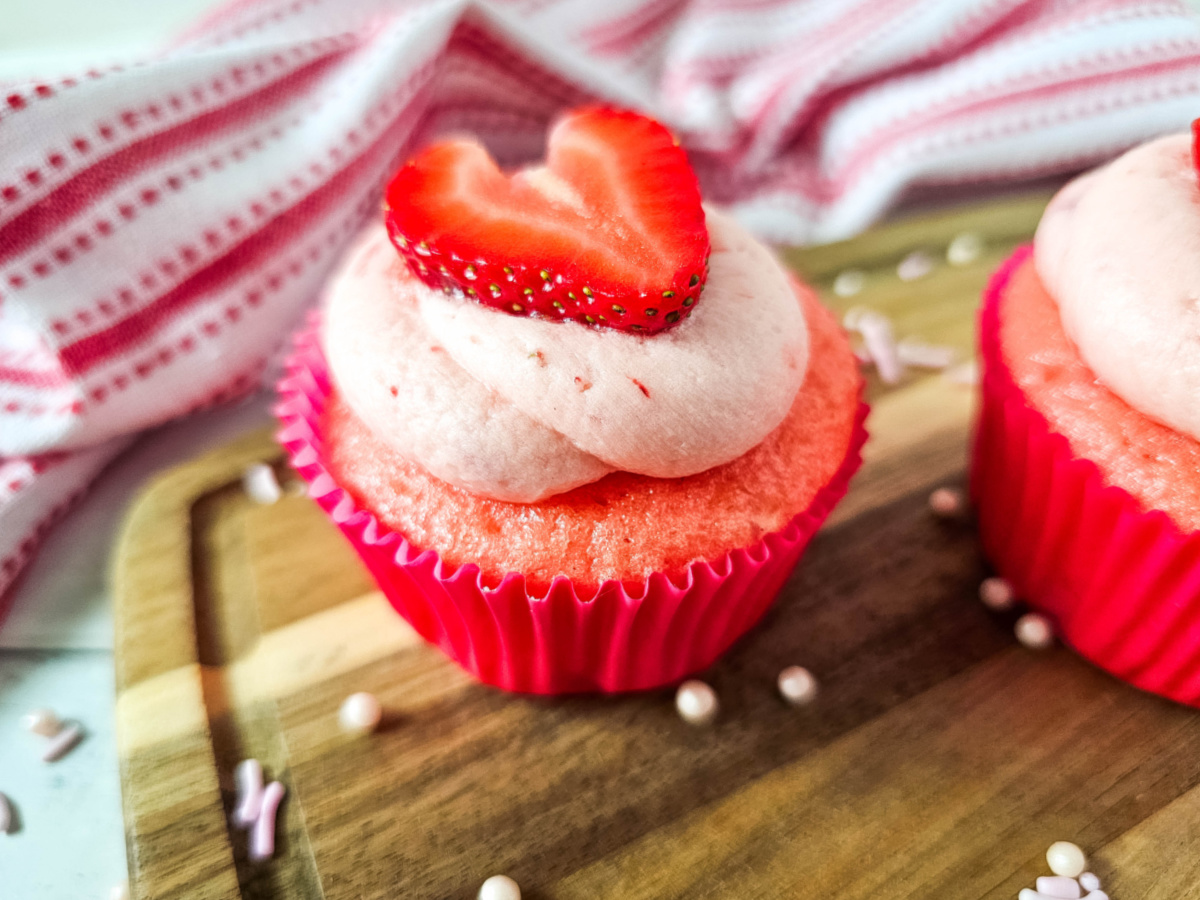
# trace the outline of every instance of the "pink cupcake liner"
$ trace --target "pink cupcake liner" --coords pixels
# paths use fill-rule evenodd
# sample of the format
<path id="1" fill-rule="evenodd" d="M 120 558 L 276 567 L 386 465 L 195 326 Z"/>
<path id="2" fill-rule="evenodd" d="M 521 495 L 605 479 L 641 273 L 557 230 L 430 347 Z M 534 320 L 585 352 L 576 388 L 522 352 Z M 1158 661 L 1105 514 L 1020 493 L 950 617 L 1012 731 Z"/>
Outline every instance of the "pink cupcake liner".
<path id="1" fill-rule="evenodd" d="M 318 339 L 319 314 L 313 313 L 295 340 L 279 390 L 276 412 L 282 426 L 278 436 L 294 468 L 309 483 L 309 492 L 355 548 L 390 602 L 421 636 L 483 682 L 512 691 L 542 694 L 633 691 L 669 684 L 708 666 L 763 616 L 816 531 L 845 492 L 861 462 L 866 406 L 860 402 L 848 451 L 834 478 L 819 491 L 810 507 L 781 530 L 711 561 L 694 562 L 676 581 L 656 572 L 635 588 L 609 580 L 583 597 L 565 575 L 554 579 L 545 597 L 528 594 L 523 574 L 510 571 L 494 588 L 485 585 L 476 564 L 448 565 L 434 551 L 415 547 L 401 534 L 391 530 L 335 481 L 327 469 L 319 424 L 331 383 Z"/>
<path id="2" fill-rule="evenodd" d="M 1031 258 L 1031 246 L 1019 248 L 994 275 L 985 293 L 981 314 L 982 400 L 974 437 L 971 488 L 984 549 L 999 572 L 1012 583 L 1018 595 L 1054 618 L 1061 638 L 1091 662 L 1141 689 L 1193 706 L 1200 706 L 1200 532 L 1184 533 L 1164 511 L 1144 510 L 1137 500 L 1121 487 L 1106 484 L 1098 465 L 1073 453 L 1066 437 L 1051 430 L 1045 416 L 1030 406 L 1003 359 L 1000 344 L 1000 305 L 1011 276 Z"/>

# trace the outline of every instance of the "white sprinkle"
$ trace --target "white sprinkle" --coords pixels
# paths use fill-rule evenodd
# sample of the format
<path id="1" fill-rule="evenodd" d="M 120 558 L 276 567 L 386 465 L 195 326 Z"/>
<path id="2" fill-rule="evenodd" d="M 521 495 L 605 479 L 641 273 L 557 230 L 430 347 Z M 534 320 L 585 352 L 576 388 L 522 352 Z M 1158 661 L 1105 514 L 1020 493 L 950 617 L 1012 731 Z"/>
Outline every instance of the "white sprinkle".
<path id="1" fill-rule="evenodd" d="M 800 666 L 789 666 L 780 672 L 777 681 L 777 686 L 780 694 L 785 700 L 793 705 L 806 705 L 816 698 L 818 691 L 818 683 L 810 671 Z"/>
<path id="2" fill-rule="evenodd" d="M 942 376 L 947 382 L 959 386 L 970 387 L 979 384 L 979 370 L 976 361 L 969 360 L 949 367 L 942 371 Z"/>
<path id="3" fill-rule="evenodd" d="M 365 692 L 357 692 L 347 697 L 343 702 L 339 710 L 339 722 L 343 730 L 362 734 L 372 732 L 377 728 L 382 717 L 382 708 L 378 699 L 372 694 Z"/>
<path id="4" fill-rule="evenodd" d="M 13 811 L 11 803 L 7 796 L 0 792 L 0 834 L 9 834 L 14 826 L 15 817 Z"/>
<path id="5" fill-rule="evenodd" d="M 912 337 L 904 339 L 897 344 L 897 355 L 901 363 L 908 366 L 937 370 L 945 369 L 954 363 L 957 357 L 957 351 L 951 346 L 929 344 Z"/>
<path id="6" fill-rule="evenodd" d="M 1102 890 L 1097 889 L 1092 891 L 1091 891 L 1086 895 L 1085 900 L 1110 900 L 1109 895 Z"/>
<path id="7" fill-rule="evenodd" d="M 521 892 L 518 884 L 512 879 L 504 875 L 497 875 L 489 878 L 482 884 L 477 896 L 478 900 L 521 900 Z"/>
<path id="8" fill-rule="evenodd" d="M 949 244 L 947 250 L 947 260 L 951 265 L 960 266 L 968 265 L 978 259 L 984 249 L 985 243 L 982 235 L 976 232 L 964 232 L 956 236 Z"/>
<path id="9" fill-rule="evenodd" d="M 250 859 L 256 861 L 266 860 L 274 855 L 275 845 L 276 813 L 285 792 L 283 785 L 274 780 L 263 790 L 261 811 L 250 832 L 249 849 Z"/>
<path id="10" fill-rule="evenodd" d="M 928 499 L 928 504 L 931 511 L 935 516 L 945 519 L 956 518 L 963 513 L 965 506 L 965 501 L 962 491 L 952 488 L 940 487 L 931 492 Z"/>
<path id="11" fill-rule="evenodd" d="M 882 381 L 889 385 L 898 383 L 903 375 L 903 366 L 898 357 L 891 322 L 884 314 L 871 310 L 866 310 L 856 317 L 855 325 L 862 337 L 867 350 L 875 364 L 878 373 Z"/>
<path id="12" fill-rule="evenodd" d="M 933 270 L 935 263 L 933 258 L 926 252 L 917 250 L 906 256 L 897 267 L 897 275 L 903 281 L 914 281 L 926 276 Z"/>
<path id="13" fill-rule="evenodd" d="M 47 745 L 42 756 L 43 762 L 55 762 L 64 756 L 79 743 L 83 736 L 83 729 L 77 722 L 64 723 L 64 727 Z"/>
<path id="14" fill-rule="evenodd" d="M 1027 648 L 1034 649 L 1048 649 L 1054 642 L 1054 631 L 1052 625 L 1046 617 L 1038 613 L 1027 613 L 1019 618 L 1015 624 L 1014 631 L 1018 641 Z"/>
<path id="15" fill-rule="evenodd" d="M 861 365 L 868 366 L 873 364 L 873 360 L 865 347 L 856 347 L 854 350 L 855 357 Z"/>
<path id="16" fill-rule="evenodd" d="M 233 821 L 239 828 L 249 828 L 257 819 L 261 810 L 263 795 L 263 773 L 261 763 L 256 759 L 246 759 L 239 763 L 234 771 L 237 788 L 238 803 L 233 814 Z"/>
<path id="17" fill-rule="evenodd" d="M 1056 875 L 1038 877 L 1036 881 L 1036 890 L 1040 893 L 1061 900 L 1080 900 L 1081 892 L 1079 884 L 1071 877 Z"/>
<path id="18" fill-rule="evenodd" d="M 1080 884 L 1085 890 L 1092 891 L 1098 890 L 1101 886 L 1101 882 L 1098 876 L 1091 872 L 1084 872 L 1079 877 Z"/>
<path id="19" fill-rule="evenodd" d="M 675 702 L 679 715 L 690 724 L 701 726 L 710 724 L 715 720 L 719 707 L 718 699 L 712 688 L 703 681 L 689 680 L 681 684 L 677 692 Z"/>
<path id="20" fill-rule="evenodd" d="M 1052 872 L 1056 875 L 1074 878 L 1080 875 L 1086 868 L 1086 856 L 1080 847 L 1073 843 L 1066 841 L 1057 841 L 1050 846 L 1046 853 L 1047 862 Z M 1037 614 L 1030 614 L 1027 618 Z"/>
<path id="21" fill-rule="evenodd" d="M 856 269 L 850 269 L 842 272 L 836 277 L 833 283 L 833 292 L 840 297 L 848 297 L 856 295 L 864 288 L 866 279 L 863 271 Z"/>
<path id="22" fill-rule="evenodd" d="M 61 731 L 62 724 L 55 713 L 49 709 L 37 709 L 23 716 L 21 721 L 24 728 L 32 733 L 47 737 L 53 737 Z"/>
<path id="23" fill-rule="evenodd" d="M 243 487 L 248 496 L 257 503 L 264 505 L 275 504 L 282 496 L 282 491 L 271 466 L 264 463 L 257 463 L 250 466 L 244 471 L 242 479 Z"/>
<path id="24" fill-rule="evenodd" d="M 130 894 L 128 882 L 129 881 L 125 880 L 111 887 L 109 894 L 109 900 L 130 900 Z"/>
<path id="25" fill-rule="evenodd" d="M 1011 585 L 1006 579 L 994 576 L 984 579 L 981 583 L 979 589 L 979 596 L 981 601 L 985 606 L 994 611 L 1005 611 L 1011 609 L 1015 603 L 1015 593 Z"/>

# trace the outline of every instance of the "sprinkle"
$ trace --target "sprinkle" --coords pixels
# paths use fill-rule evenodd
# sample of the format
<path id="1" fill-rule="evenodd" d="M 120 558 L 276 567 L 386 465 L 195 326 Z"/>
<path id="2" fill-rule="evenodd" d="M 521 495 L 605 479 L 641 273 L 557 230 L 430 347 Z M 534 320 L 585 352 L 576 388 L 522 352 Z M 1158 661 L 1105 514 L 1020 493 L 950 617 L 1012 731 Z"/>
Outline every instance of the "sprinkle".
<path id="1" fill-rule="evenodd" d="M 263 505 L 270 505 L 276 503 L 283 496 L 273 468 L 265 463 L 257 463 L 248 467 L 244 472 L 242 478 L 243 489 L 254 502 Z"/>
<path id="2" fill-rule="evenodd" d="M 1023 645 L 1031 649 L 1047 649 L 1054 643 L 1054 631 L 1052 625 L 1046 617 L 1038 613 L 1027 613 L 1019 618 L 1016 623 L 1014 629 L 1017 640 Z"/>
<path id="3" fill-rule="evenodd" d="M 897 355 L 901 363 L 907 366 L 930 369 L 945 369 L 954 363 L 958 353 L 953 347 L 930 344 L 911 337 L 901 340 L 897 345 Z"/>
<path id="4" fill-rule="evenodd" d="M 285 794 L 285 789 L 281 783 L 273 781 L 263 790 L 261 810 L 250 833 L 249 848 L 250 859 L 256 861 L 266 860 L 274 855 L 276 819 L 278 807 Z"/>
<path id="5" fill-rule="evenodd" d="M 965 502 L 963 494 L 960 490 L 946 487 L 940 487 L 931 492 L 928 499 L 928 505 L 932 513 L 939 518 L 946 519 L 956 518 L 962 514 L 965 507 Z"/>
<path id="6" fill-rule="evenodd" d="M 6 795 L 0 792 L 0 834 L 9 834 L 13 828 L 15 823 L 15 818 L 12 807 L 11 802 Z"/>
<path id="7" fill-rule="evenodd" d="M 988 608 L 994 611 L 1005 611 L 1011 609 L 1015 603 L 1015 593 L 1013 587 L 1006 579 L 999 577 L 989 577 L 982 581 L 979 588 L 979 596 L 982 603 Z"/>
<path id="8" fill-rule="evenodd" d="M 897 355 L 894 337 L 890 320 L 882 314 L 871 310 L 864 310 L 856 318 L 856 328 L 862 336 L 867 351 L 870 355 L 883 382 L 890 385 L 899 383 L 903 375 L 903 366 Z"/>
<path id="9" fill-rule="evenodd" d="M 62 724 L 55 713 L 51 709 L 35 709 L 23 716 L 21 721 L 24 728 L 32 733 L 45 737 L 53 737 L 61 731 Z"/>
<path id="10" fill-rule="evenodd" d="M 1084 872 L 1079 877 L 1080 884 L 1085 890 L 1092 891 L 1098 890 L 1101 886 L 1100 878 L 1091 872 Z"/>
<path id="11" fill-rule="evenodd" d="M 973 360 L 970 360 L 951 366 L 943 371 L 942 376 L 949 383 L 960 386 L 970 387 L 979 384 L 979 372 L 977 363 Z"/>
<path id="12" fill-rule="evenodd" d="M 373 694 L 366 692 L 357 692 L 349 696 L 344 700 L 339 709 L 339 723 L 344 731 L 362 734 L 373 732 L 378 726 L 382 717 L 382 707 L 379 701 Z"/>
<path id="13" fill-rule="evenodd" d="M 1078 845 L 1067 841 L 1056 841 L 1046 850 L 1046 859 L 1050 869 L 1056 875 L 1074 878 L 1078 876 L 1085 870 L 1087 861 L 1084 853 Z"/>
<path id="14" fill-rule="evenodd" d="M 1073 877 L 1056 876 L 1041 876 L 1036 879 L 1036 892 L 1060 900 L 1079 900 L 1081 893 L 1080 885 Z"/>
<path id="15" fill-rule="evenodd" d="M 964 232 L 955 237 L 948 246 L 946 256 L 947 260 L 951 265 L 960 266 L 968 265 L 978 259 L 985 246 L 983 236 L 976 232 Z"/>
<path id="16" fill-rule="evenodd" d="M 809 670 L 800 666 L 789 666 L 781 671 L 777 679 L 777 687 L 780 694 L 788 702 L 795 706 L 806 705 L 816 698 L 818 691 L 818 683 Z"/>
<path id="17" fill-rule="evenodd" d="M 707 683 L 697 680 L 688 680 L 681 684 L 677 691 L 675 703 L 679 715 L 690 724 L 700 726 L 711 724 L 717 716 L 719 705 L 716 694 Z"/>
<path id="18" fill-rule="evenodd" d="M 239 763 L 235 770 L 235 777 L 237 788 L 238 804 L 233 813 L 233 821 L 238 827 L 249 828 L 257 819 L 262 806 L 263 792 L 263 773 L 261 765 L 257 759 L 246 759 Z"/>
<path id="19" fill-rule="evenodd" d="M 901 280 L 906 282 L 918 280 L 930 274 L 934 267 L 934 260 L 930 255 L 918 249 L 906 256 L 899 264 L 897 268 L 897 275 Z"/>
<path id="20" fill-rule="evenodd" d="M 836 296 L 843 297 L 849 297 L 854 296 L 861 292 L 865 285 L 866 277 L 863 271 L 856 269 L 850 269 L 842 272 L 835 278 L 832 288 Z"/>
<path id="21" fill-rule="evenodd" d="M 521 900 L 521 893 L 519 885 L 512 879 L 504 875 L 496 875 L 487 879 L 481 886 L 477 896 L 477 900 Z"/>
<path id="22" fill-rule="evenodd" d="M 43 752 L 42 758 L 43 762 L 55 762 L 64 756 L 79 743 L 83 736 L 83 729 L 77 722 L 66 722 L 62 730 L 52 739 Z"/>

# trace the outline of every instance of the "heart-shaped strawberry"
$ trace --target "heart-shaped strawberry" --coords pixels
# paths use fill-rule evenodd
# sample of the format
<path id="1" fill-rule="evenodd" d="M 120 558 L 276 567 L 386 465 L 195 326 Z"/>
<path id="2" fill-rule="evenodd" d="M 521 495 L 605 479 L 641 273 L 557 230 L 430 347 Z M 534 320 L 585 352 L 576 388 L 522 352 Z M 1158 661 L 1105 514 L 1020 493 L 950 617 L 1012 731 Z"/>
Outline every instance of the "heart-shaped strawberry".
<path id="1" fill-rule="evenodd" d="M 459 290 L 487 305 L 514 314 L 566 319 L 640 333 L 652 333 L 675 325 L 690 314 L 706 281 L 709 240 L 697 182 L 685 153 L 662 125 L 637 113 L 589 107 L 567 115 L 550 132 L 545 166 L 504 174 L 481 145 L 467 140 L 447 141 L 431 146 L 397 172 L 387 190 L 386 215 L 390 237 L 417 276 L 436 289 Z"/>

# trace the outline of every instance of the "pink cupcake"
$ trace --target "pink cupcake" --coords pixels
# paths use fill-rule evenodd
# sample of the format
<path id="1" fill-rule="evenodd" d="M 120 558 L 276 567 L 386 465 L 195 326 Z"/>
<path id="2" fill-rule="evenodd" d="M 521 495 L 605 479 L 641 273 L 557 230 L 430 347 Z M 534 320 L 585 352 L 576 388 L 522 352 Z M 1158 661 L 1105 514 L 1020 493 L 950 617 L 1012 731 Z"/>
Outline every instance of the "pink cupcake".
<path id="1" fill-rule="evenodd" d="M 865 436 L 857 364 L 843 333 L 810 291 L 789 279 L 776 260 L 728 216 L 703 207 L 686 157 L 660 125 L 631 114 L 593 108 L 566 117 L 551 134 L 547 165 L 505 177 L 477 145 L 463 140 L 436 145 L 400 171 L 389 190 L 387 219 L 364 234 L 331 287 L 322 312 L 299 337 L 280 391 L 281 440 L 316 498 L 360 553 L 390 601 L 417 631 L 481 680 L 511 690 L 541 693 L 639 690 L 670 683 L 707 666 L 762 616 L 820 524 L 846 489 Z"/>
<path id="2" fill-rule="evenodd" d="M 1032 248 L 1022 248 L 997 272 L 986 294 L 981 318 L 982 406 L 975 435 L 972 485 L 985 551 L 1019 595 L 1054 619 L 1061 637 L 1089 660 L 1139 687 L 1187 704 L 1200 705 L 1200 212 L 1200 194 L 1189 135 L 1175 135 L 1146 144 L 1065 187 L 1047 208 Z"/>

